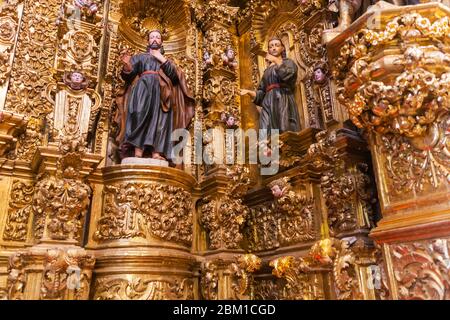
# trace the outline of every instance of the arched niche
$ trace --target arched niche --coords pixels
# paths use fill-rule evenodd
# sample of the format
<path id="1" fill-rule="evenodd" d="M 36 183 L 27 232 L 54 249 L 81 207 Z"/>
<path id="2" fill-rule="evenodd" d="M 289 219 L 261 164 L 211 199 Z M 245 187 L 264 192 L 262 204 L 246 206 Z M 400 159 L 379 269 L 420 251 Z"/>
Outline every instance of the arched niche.
<path id="1" fill-rule="evenodd" d="M 156 29 L 163 31 L 164 35 L 164 46 L 167 53 L 173 54 L 186 52 L 188 44 L 187 39 L 190 23 L 190 16 L 189 11 L 184 2 L 179 0 L 124 0 L 121 6 L 122 17 L 119 26 L 119 32 L 122 36 L 125 42 L 136 49 L 145 50 L 147 45 L 147 35 L 149 31 Z"/>
<path id="2" fill-rule="evenodd" d="M 270 1 L 261 1 L 253 9 L 251 25 L 253 40 L 260 49 L 255 61 L 259 80 L 266 68 L 263 53 L 267 51 L 268 40 L 274 36 L 281 38 L 286 48 L 288 57 L 295 61 L 299 69 L 295 96 L 301 119 L 302 129 L 311 127 L 323 129 L 336 122 L 336 116 L 331 103 L 330 84 L 329 79 L 319 84 L 313 81 L 315 67 L 327 68 L 326 51 L 321 42 L 322 31 L 330 26 L 325 11 L 321 10 L 305 11 L 298 1 L 286 0 L 274 0 Z"/>
<path id="3" fill-rule="evenodd" d="M 111 43 L 110 53 L 114 52 L 116 56 L 113 75 L 114 91 L 119 93 L 124 84 L 121 78 L 120 73 L 122 66 L 119 53 L 126 49 L 132 54 L 146 52 L 148 35 L 151 30 L 159 29 L 163 34 L 163 44 L 166 57 L 173 60 L 184 72 L 189 86 L 196 98 L 200 91 L 200 80 L 201 74 L 197 59 L 198 45 L 198 32 L 195 25 L 191 20 L 191 13 L 187 1 L 175 0 L 120 0 L 115 2 L 117 10 L 111 10 L 110 20 L 115 22 L 117 27 L 116 38 Z M 119 164 L 118 152 L 119 148 L 116 138 L 118 130 L 114 122 L 110 128 L 107 165 Z M 117 113 L 117 101 L 112 104 L 111 114 Z"/>

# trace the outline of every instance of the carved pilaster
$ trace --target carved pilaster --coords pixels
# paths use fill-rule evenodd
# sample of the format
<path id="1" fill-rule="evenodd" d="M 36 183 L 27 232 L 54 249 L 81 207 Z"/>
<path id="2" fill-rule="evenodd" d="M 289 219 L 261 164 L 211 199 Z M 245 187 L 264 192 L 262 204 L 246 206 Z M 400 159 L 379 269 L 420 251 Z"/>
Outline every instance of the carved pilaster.
<path id="1" fill-rule="evenodd" d="M 211 250 L 224 249 L 240 249 L 243 238 L 243 227 L 249 213 L 248 207 L 243 204 L 242 198 L 249 187 L 250 183 L 248 175 L 248 168 L 236 165 L 232 168 L 227 168 L 227 179 L 228 185 L 226 185 L 225 190 L 221 190 L 214 195 L 210 195 L 199 201 L 199 207 L 200 215 L 199 222 L 207 232 L 207 249 Z"/>
<path id="2" fill-rule="evenodd" d="M 317 134 L 317 143 L 311 145 L 306 158 L 312 162 L 312 166 L 322 174 L 321 179 L 321 188 L 328 211 L 327 216 L 328 223 L 331 233 L 341 238 L 346 235 L 358 233 L 362 234 L 366 234 L 375 226 L 376 214 L 375 208 L 376 198 L 375 186 L 369 174 L 369 168 L 365 158 L 360 155 L 357 157 L 348 154 L 348 152 L 342 144 L 353 143 L 359 144 L 360 150 L 363 150 L 364 143 L 355 136 L 347 136 L 351 132 L 341 131 L 337 137 L 336 132 L 328 132 L 324 131 Z"/>
<path id="3" fill-rule="evenodd" d="M 334 74 L 339 87 L 340 101 L 347 109 L 354 124 L 366 131 L 371 149 L 383 217 L 371 234 L 376 241 L 384 244 L 383 251 L 390 281 L 390 290 L 394 299 L 407 299 L 411 298 L 434 299 L 445 297 L 445 291 L 430 289 L 418 276 L 412 281 L 406 281 L 406 274 L 423 274 L 435 272 L 430 278 L 436 279 L 437 283 L 431 286 L 439 286 L 441 270 L 440 265 L 430 258 L 425 243 L 441 254 L 445 254 L 446 246 L 442 240 L 450 234 L 448 221 L 450 177 L 448 132 L 450 112 L 449 102 L 447 98 L 450 61 L 444 40 L 450 30 L 448 26 L 450 11 L 445 5 L 429 3 L 400 8 L 386 7 L 377 13 L 366 13 L 353 28 L 352 32 L 345 33 L 332 40 L 329 45 L 330 59 L 335 62 Z M 429 265 L 430 269 L 416 270 L 412 261 L 421 261 L 416 265 Z M 388 42 L 390 50 L 385 49 Z"/>
<path id="4" fill-rule="evenodd" d="M 32 204 L 33 200 L 33 196 L 35 189 L 34 184 L 19 180 L 14 180 L 12 186 L 10 201 L 8 207 L 8 212 L 3 231 L 2 239 L 6 241 L 13 241 L 24 242 L 30 238 L 30 221 L 33 217 L 33 208 Z"/>
<path id="5" fill-rule="evenodd" d="M 228 1 L 217 0 L 200 3 L 191 2 L 191 9 L 194 14 L 194 21 L 202 32 L 202 61 L 201 65 L 203 73 L 202 86 L 203 91 L 201 96 L 203 109 L 202 126 L 203 131 L 210 130 L 203 140 L 205 152 L 209 154 L 211 161 L 202 167 L 204 175 L 208 175 L 216 166 L 226 162 L 231 164 L 227 151 L 235 149 L 235 140 L 226 141 L 224 133 L 226 128 L 235 129 L 240 125 L 240 110 L 238 100 L 238 52 L 235 22 L 236 15 L 238 8 L 228 6 Z M 234 153 L 230 159 L 234 160 Z"/>
<path id="6" fill-rule="evenodd" d="M 6 94 L 11 74 L 12 67 L 20 26 L 24 6 L 21 0 L 3 2 L 0 6 L 0 110 L 4 109 Z"/>
<path id="7" fill-rule="evenodd" d="M 11 77 L 5 104 L 5 110 L 33 118 L 36 123 L 43 121 L 47 114 L 51 113 L 53 107 L 43 94 L 48 83 L 52 81 L 52 71 L 55 55 L 55 44 L 58 38 L 58 31 L 50 21 L 56 22 L 62 0 L 52 0 L 50 1 L 43 1 L 25 2 L 23 8 L 23 14 L 21 19 L 19 36 L 15 48 L 14 63 L 11 68 Z M 19 139 L 19 146 L 11 157 L 15 159 L 24 159 L 29 161 L 37 147 L 43 140 L 43 130 L 35 130 L 31 129 L 34 133 L 36 143 L 29 144 L 25 148 L 22 143 L 27 144 L 30 137 L 25 138 L 29 132 L 24 133 L 24 139 Z"/>

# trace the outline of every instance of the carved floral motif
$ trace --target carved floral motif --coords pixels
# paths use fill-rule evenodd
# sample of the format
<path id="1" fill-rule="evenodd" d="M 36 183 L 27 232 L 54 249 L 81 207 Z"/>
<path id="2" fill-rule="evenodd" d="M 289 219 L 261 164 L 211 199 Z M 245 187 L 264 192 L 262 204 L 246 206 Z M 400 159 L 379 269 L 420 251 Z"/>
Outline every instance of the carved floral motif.
<path id="1" fill-rule="evenodd" d="M 374 225 L 374 210 L 373 206 L 376 201 L 374 185 L 371 178 L 368 174 L 368 165 L 364 163 L 346 163 L 335 146 L 336 140 L 336 132 L 321 131 L 317 135 L 318 142 L 310 146 L 306 159 L 309 160 L 314 168 L 322 172 L 321 181 L 321 188 L 325 198 L 325 203 L 328 209 L 328 221 L 331 231 L 336 233 L 340 233 L 362 228 L 371 229 Z"/>
<path id="2" fill-rule="evenodd" d="M 188 245 L 192 242 L 192 222 L 191 195 L 182 188 L 168 185 L 161 185 L 153 183 L 136 183 L 130 182 L 112 186 L 107 184 L 104 192 L 105 196 L 104 205 L 105 210 L 103 216 L 99 219 L 94 237 L 98 241 L 121 239 L 128 238 L 141 237 L 145 238 L 146 232 L 152 235 L 165 240 L 178 242 Z"/>
<path id="3" fill-rule="evenodd" d="M 10 57 L 14 44 L 17 32 L 18 25 L 19 19 L 18 11 L 18 7 L 21 1 L 9 1 L 0 5 L 0 86 L 3 86 L 7 81 L 9 77 L 11 72 Z"/>
<path id="4" fill-rule="evenodd" d="M 282 298 L 292 300 L 311 300 L 316 299 L 318 300 L 323 299 L 323 292 L 317 280 L 317 274 L 303 272 L 302 268 L 303 260 L 297 260 L 291 256 L 281 257 L 270 262 L 270 266 L 274 268 L 272 272 L 276 277 L 285 279 L 286 281 L 283 292 Z"/>
<path id="5" fill-rule="evenodd" d="M 45 257 L 43 276 L 41 286 L 41 299 L 48 300 L 52 300 L 67 299 L 68 291 L 74 290 L 74 300 L 83 300 L 88 299 L 92 269 L 95 263 L 95 258 L 91 255 L 87 254 L 84 249 L 69 249 L 66 251 L 59 249 L 49 249 Z"/>
<path id="6" fill-rule="evenodd" d="M 193 293 L 193 280 L 186 278 L 181 280 L 169 281 L 146 279 L 136 276 L 131 279 L 115 278 L 111 278 L 100 279 L 96 282 L 94 298 L 96 300 L 191 300 L 194 298 Z"/>
<path id="7" fill-rule="evenodd" d="M 278 216 L 274 208 L 273 202 L 267 202 L 260 205 L 250 208 L 250 212 L 245 229 L 245 236 L 248 242 L 248 248 L 251 252 L 267 250 L 278 248 L 280 245 L 278 230 L 279 225 L 278 220 Z"/>
<path id="8" fill-rule="evenodd" d="M 35 209 L 37 221 L 45 220 L 48 235 L 51 239 L 60 240 L 80 240 L 84 220 L 90 201 L 91 190 L 89 186 L 83 182 L 68 178 L 60 178 L 53 176 L 48 176 L 36 183 L 36 192 L 34 198 L 33 205 Z M 36 232 L 42 226 L 36 224 Z M 40 220 L 41 216 L 45 217 Z"/>
<path id="9" fill-rule="evenodd" d="M 317 242 L 312 246 L 308 255 L 303 258 L 296 258 L 292 256 L 287 256 L 275 259 L 269 263 L 274 268 L 272 272 L 277 277 L 287 279 L 286 289 L 289 293 L 288 295 L 289 299 L 323 299 L 324 295 L 323 288 L 320 284 L 319 277 L 320 272 L 331 272 L 333 276 L 337 298 L 340 300 L 349 300 L 362 299 L 363 295 L 359 288 L 359 280 L 357 265 L 362 264 L 355 253 L 351 250 L 348 241 L 331 238 L 327 238 Z"/>
<path id="10" fill-rule="evenodd" d="M 31 117 L 28 120 L 28 121 L 24 132 L 18 136 L 16 149 L 11 150 L 7 155 L 8 158 L 13 160 L 20 159 L 27 161 L 31 161 L 37 148 L 42 145 L 42 134 L 44 126 L 44 122 L 41 118 Z"/>
<path id="11" fill-rule="evenodd" d="M 438 116 L 436 123 L 429 127 L 428 132 L 424 139 L 418 138 L 410 140 L 404 137 L 388 134 L 379 137 L 380 143 L 376 150 L 385 155 L 385 166 L 390 184 L 389 192 L 395 195 L 400 195 L 412 192 L 419 193 L 424 191 L 427 185 L 437 189 L 450 183 L 450 140 L 447 133 L 450 128 L 450 114 Z"/>
<path id="12" fill-rule="evenodd" d="M 239 248 L 240 243 L 243 239 L 243 232 L 244 224 L 249 213 L 248 207 L 243 204 L 242 198 L 249 187 L 250 182 L 249 175 L 249 169 L 238 165 L 232 168 L 228 168 L 227 176 L 231 179 L 226 194 L 215 198 L 211 196 L 206 197 L 200 201 L 200 208 L 201 212 L 200 221 L 201 225 L 208 231 L 209 248 L 213 249 L 224 248 L 232 249 Z"/>
<path id="13" fill-rule="evenodd" d="M 201 282 L 200 280 L 201 291 L 203 298 L 209 300 L 217 300 L 218 296 L 218 280 L 219 282 L 217 267 L 218 269 L 217 263 L 211 261 L 207 261 L 201 265 Z"/>
<path id="14" fill-rule="evenodd" d="M 234 293 L 234 298 L 238 300 L 254 300 L 254 280 L 252 274 L 256 271 L 260 269 L 261 265 L 261 259 L 253 254 L 244 254 L 236 257 L 236 263 L 232 263 L 229 268 L 232 275 L 233 283 L 232 281 L 231 287 Z"/>
<path id="15" fill-rule="evenodd" d="M 271 279 L 270 280 L 262 279 L 264 280 L 254 281 L 255 300 L 278 300 L 282 298 L 283 294 L 283 286 L 279 283 L 281 282 Z"/>
<path id="16" fill-rule="evenodd" d="M 315 212 L 315 202 L 313 198 L 308 198 L 301 192 L 297 191 L 293 191 L 287 177 L 273 181 L 268 185 L 272 190 L 275 197 L 275 201 L 252 207 L 250 212 L 245 231 L 250 251 L 258 251 L 272 249 L 293 244 L 310 241 L 315 238 L 314 222 Z"/>
<path id="17" fill-rule="evenodd" d="M 10 57 L 10 50 L 11 49 L 7 48 L 0 51 L 0 65 L 1 63 L 0 70 L 0 86 L 4 85 L 9 77 L 11 69 L 9 61 Z"/>
<path id="18" fill-rule="evenodd" d="M 288 183 L 286 179 L 280 179 L 272 182 L 269 186 L 273 188 L 281 184 L 283 192 L 275 199 L 275 209 L 278 214 L 278 226 L 279 240 L 281 245 L 285 245 L 304 241 L 313 240 L 315 235 L 314 228 L 314 208 L 315 202 L 313 198 L 307 198 L 306 196 L 291 190 L 292 186 Z"/>
<path id="19" fill-rule="evenodd" d="M 393 18 L 382 30 L 363 29 L 348 39 L 340 49 L 334 73 L 337 79 L 340 92 L 339 99 L 347 108 L 351 119 L 358 127 L 367 128 L 374 137 L 375 150 L 383 155 L 381 162 L 387 173 L 387 187 L 392 194 L 420 193 L 429 186 L 435 190 L 442 186 L 446 186 L 450 181 L 450 152 L 448 134 L 450 107 L 448 93 L 450 75 L 447 70 L 450 65 L 450 58 L 443 44 L 450 30 L 448 17 L 429 19 L 418 13 L 406 13 Z M 399 52 L 386 55 L 383 60 L 377 59 L 375 53 L 388 43 L 399 48 Z M 382 77 L 388 72 L 390 77 Z"/>
<path id="20" fill-rule="evenodd" d="M 57 38 L 57 30 L 47 21 L 56 21 L 57 15 L 61 2 L 60 0 L 51 0 L 44 2 L 33 2 L 27 3 L 27 13 L 23 16 L 22 21 L 21 36 L 18 42 L 16 52 L 14 66 L 11 75 L 12 79 L 6 103 L 6 109 L 22 114 L 33 116 L 38 116 L 51 112 L 52 107 L 43 95 L 36 93 L 42 93 L 51 76 L 50 66 L 52 65 L 55 53 L 54 45 Z"/>
<path id="21" fill-rule="evenodd" d="M 22 252 L 17 252 L 9 257 L 8 269 L 7 290 L 7 299 L 12 300 L 22 300 L 26 284 L 26 275 L 24 269 L 26 265 L 26 258 L 27 254 Z"/>
<path id="22" fill-rule="evenodd" d="M 20 180 L 14 180 L 13 182 L 7 218 L 3 235 L 3 240 L 10 241 L 25 241 L 27 237 L 29 220 L 32 212 L 32 202 L 34 190 L 34 185 Z"/>
<path id="23" fill-rule="evenodd" d="M 448 288 L 450 264 L 449 247 L 449 243 L 447 239 L 435 239 L 411 243 L 392 245 L 390 250 L 393 262 L 394 273 L 398 288 L 399 299 L 441 300 L 446 300 L 450 299 L 450 294 Z"/>

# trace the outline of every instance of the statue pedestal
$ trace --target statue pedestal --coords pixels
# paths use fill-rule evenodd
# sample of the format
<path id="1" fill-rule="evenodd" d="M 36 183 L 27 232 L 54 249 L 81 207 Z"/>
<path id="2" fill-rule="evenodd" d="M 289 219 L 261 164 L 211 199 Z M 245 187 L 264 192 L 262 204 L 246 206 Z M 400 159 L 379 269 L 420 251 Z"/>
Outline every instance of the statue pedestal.
<path id="1" fill-rule="evenodd" d="M 136 158 L 129 158 L 128 163 L 102 168 L 102 183 L 95 186 L 94 203 L 100 203 L 99 207 L 92 211 L 88 249 L 94 250 L 98 266 L 95 271 L 96 281 L 93 285 L 93 299 L 155 300 L 166 299 L 192 299 L 197 298 L 193 291 L 196 281 L 193 270 L 196 263 L 195 257 L 191 254 L 193 227 L 194 222 L 193 217 L 194 206 L 191 194 L 196 184 L 196 180 L 184 171 L 168 167 L 144 164 L 132 163 Z M 137 158 L 139 161 L 156 161 L 153 159 Z M 126 289 L 132 286 L 133 290 Z"/>
<path id="2" fill-rule="evenodd" d="M 147 165 L 164 167 L 168 167 L 169 165 L 168 161 L 155 159 L 151 158 L 127 157 L 129 158 L 124 158 L 121 163 L 123 165 L 131 165 L 135 164 L 140 165 Z"/>

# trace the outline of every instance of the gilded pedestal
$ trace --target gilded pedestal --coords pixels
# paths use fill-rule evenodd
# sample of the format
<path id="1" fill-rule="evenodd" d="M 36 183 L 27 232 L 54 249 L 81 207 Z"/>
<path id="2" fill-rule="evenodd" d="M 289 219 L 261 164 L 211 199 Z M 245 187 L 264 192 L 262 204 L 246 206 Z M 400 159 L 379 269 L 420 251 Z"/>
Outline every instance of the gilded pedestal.
<path id="1" fill-rule="evenodd" d="M 197 261 L 190 252 L 193 235 L 193 206 L 191 193 L 196 182 L 194 178 L 183 171 L 171 168 L 145 165 L 119 165 L 103 168 L 102 172 L 103 182 L 101 200 L 101 211 L 91 216 L 88 249 L 92 250 L 97 258 L 94 287 L 92 299 L 178 299 L 197 298 L 194 288 L 198 285 L 194 269 Z"/>

